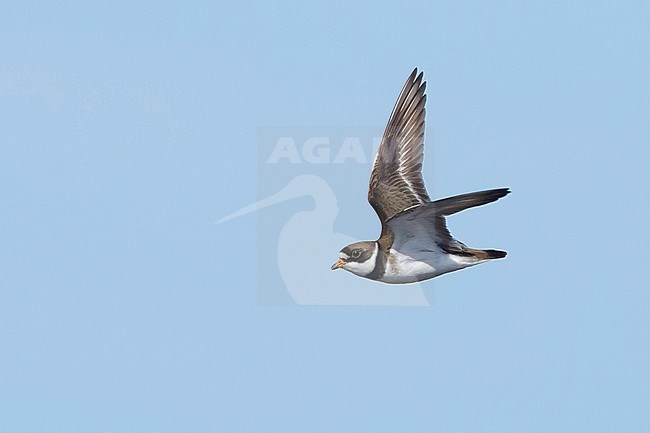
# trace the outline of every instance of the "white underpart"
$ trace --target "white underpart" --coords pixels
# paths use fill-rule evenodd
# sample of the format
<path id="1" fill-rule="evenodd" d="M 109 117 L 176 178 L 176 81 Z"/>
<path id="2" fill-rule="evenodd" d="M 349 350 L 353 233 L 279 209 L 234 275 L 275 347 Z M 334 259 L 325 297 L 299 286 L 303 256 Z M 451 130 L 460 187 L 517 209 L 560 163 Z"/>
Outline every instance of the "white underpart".
<path id="1" fill-rule="evenodd" d="M 378 246 L 375 242 L 374 250 L 372 255 L 369 259 L 364 262 L 353 262 L 353 261 L 345 263 L 344 269 L 353 273 L 359 276 L 365 276 L 369 274 L 374 270 L 377 257 L 378 253 Z M 340 253 L 340 257 L 345 260 L 349 258 L 344 253 Z"/>
<path id="2" fill-rule="evenodd" d="M 469 258 L 451 255 L 438 248 L 432 252 L 431 250 L 410 250 L 402 251 L 391 249 L 389 258 L 384 275 L 379 280 L 386 283 L 397 284 L 411 283 L 425 280 L 450 272 L 478 264 L 479 261 Z"/>
<path id="3" fill-rule="evenodd" d="M 436 258 L 440 253 L 423 252 L 420 254 L 416 251 L 406 251 L 404 253 L 391 248 L 384 275 L 379 279 L 384 282 L 401 284 L 418 281 L 438 276 Z"/>
<path id="4" fill-rule="evenodd" d="M 386 272 L 379 280 L 387 283 L 400 284 L 425 280 L 446 273 L 474 265 L 480 262 L 474 258 L 450 255 L 439 247 L 435 241 L 435 230 L 433 226 L 433 221 L 429 218 L 414 218 L 412 214 L 407 214 L 393 219 L 388 223 L 394 234 L 394 240 L 386 266 Z"/>

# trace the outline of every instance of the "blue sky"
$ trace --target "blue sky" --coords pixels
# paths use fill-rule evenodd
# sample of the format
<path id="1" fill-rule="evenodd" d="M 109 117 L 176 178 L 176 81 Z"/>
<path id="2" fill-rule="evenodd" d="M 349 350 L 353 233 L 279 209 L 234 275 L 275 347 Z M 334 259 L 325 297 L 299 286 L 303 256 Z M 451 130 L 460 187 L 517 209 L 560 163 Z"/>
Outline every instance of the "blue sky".
<path id="1" fill-rule="evenodd" d="M 650 8 L 646 2 L 448 2 L 339 4 L 186 2 L 70 2 L 6 2 L 0 15 L 0 379 L 0 430 L 8 432 L 335 432 L 637 432 L 650 430 L 650 318 L 650 272 L 647 266 L 650 118 Z M 506 249 L 508 259 L 441 277 L 423 288 L 433 298 L 432 307 L 259 306 L 259 279 L 256 216 L 252 214 L 217 226 L 219 218 L 258 199 L 258 128 L 367 125 L 381 128 L 405 79 L 415 65 L 425 71 L 428 82 L 427 154 L 423 170 L 432 195 L 440 197 L 507 185 L 514 193 L 495 204 L 451 218 L 451 232 L 471 245 Z M 376 237 L 377 223 L 362 196 L 368 172 L 363 168 L 351 178 L 349 191 L 337 189 L 342 206 L 334 227 L 360 239 Z M 299 200 L 286 205 L 289 211 L 310 204 Z M 346 285 L 355 280 L 341 272 Z"/>

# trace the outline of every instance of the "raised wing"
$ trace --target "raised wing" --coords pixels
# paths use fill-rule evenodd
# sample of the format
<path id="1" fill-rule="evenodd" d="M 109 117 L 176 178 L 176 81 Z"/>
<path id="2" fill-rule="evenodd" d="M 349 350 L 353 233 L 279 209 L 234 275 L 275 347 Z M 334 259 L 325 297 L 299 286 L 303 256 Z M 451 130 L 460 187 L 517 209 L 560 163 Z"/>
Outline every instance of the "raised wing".
<path id="1" fill-rule="evenodd" d="M 425 124 L 426 82 L 423 82 L 423 73 L 418 74 L 417 67 L 409 77 L 400 94 L 390 117 L 374 161 L 369 185 L 368 200 L 378 215 L 382 223 L 407 209 L 430 202 L 421 173 L 423 154 Z"/>

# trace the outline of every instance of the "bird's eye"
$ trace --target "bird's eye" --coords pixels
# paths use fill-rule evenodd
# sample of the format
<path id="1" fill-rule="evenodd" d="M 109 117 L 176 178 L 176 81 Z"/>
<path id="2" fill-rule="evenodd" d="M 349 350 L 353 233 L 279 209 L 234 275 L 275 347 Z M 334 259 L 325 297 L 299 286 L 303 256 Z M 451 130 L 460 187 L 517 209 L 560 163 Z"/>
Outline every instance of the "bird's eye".
<path id="1" fill-rule="evenodd" d="M 361 254 L 361 251 L 359 250 L 354 250 L 352 253 L 352 257 L 355 258 L 359 258 Z"/>

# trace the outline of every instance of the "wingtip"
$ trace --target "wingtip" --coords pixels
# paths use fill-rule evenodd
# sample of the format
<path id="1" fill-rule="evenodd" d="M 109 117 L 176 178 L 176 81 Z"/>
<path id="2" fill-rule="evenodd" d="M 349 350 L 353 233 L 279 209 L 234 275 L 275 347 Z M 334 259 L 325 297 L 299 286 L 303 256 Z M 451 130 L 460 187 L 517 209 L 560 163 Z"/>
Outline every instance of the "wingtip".
<path id="1" fill-rule="evenodd" d="M 510 188 L 497 188 L 495 189 L 487 190 L 478 192 L 473 194 L 483 194 L 487 197 L 489 197 L 494 201 L 504 197 L 509 194 L 511 193 L 511 192 Z M 472 194 L 474 193 L 469 193 Z"/>
<path id="2" fill-rule="evenodd" d="M 422 71 L 420 71 L 416 78 L 415 77 L 414 83 L 416 83 L 418 87 L 425 87 L 426 86 L 426 82 L 424 79 L 424 72 Z"/>
<path id="3" fill-rule="evenodd" d="M 497 259 L 505 258 L 507 256 L 507 252 L 502 250 L 484 250 L 484 251 L 486 255 L 486 259 L 490 260 Z"/>
<path id="4" fill-rule="evenodd" d="M 488 190 L 487 192 L 492 192 L 497 198 L 501 198 L 511 193 L 512 192 L 509 187 L 505 187 L 507 188 L 500 188 L 492 190 Z"/>
<path id="5" fill-rule="evenodd" d="M 424 71 L 418 70 L 418 67 L 415 67 L 412 71 L 409 77 L 408 81 L 412 83 L 416 82 L 420 84 L 423 80 L 424 75 Z M 422 83 L 426 85 L 426 82 Z"/>

